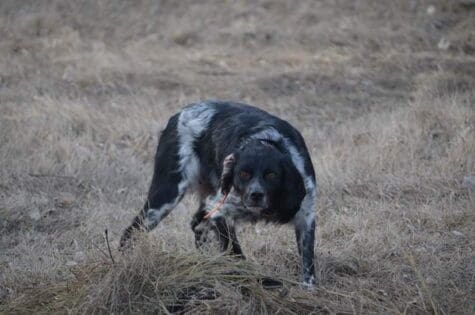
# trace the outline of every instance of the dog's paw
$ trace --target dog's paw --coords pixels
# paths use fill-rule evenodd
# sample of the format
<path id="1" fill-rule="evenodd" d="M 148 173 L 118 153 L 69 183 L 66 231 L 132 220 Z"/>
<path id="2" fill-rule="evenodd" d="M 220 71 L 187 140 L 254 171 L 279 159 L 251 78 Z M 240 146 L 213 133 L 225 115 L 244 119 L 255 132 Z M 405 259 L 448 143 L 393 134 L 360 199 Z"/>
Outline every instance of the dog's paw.
<path id="1" fill-rule="evenodd" d="M 302 286 L 304 289 L 311 290 L 315 289 L 316 283 L 317 283 L 316 279 L 314 275 L 310 275 L 312 276 L 304 277 L 303 283 L 302 281 Z"/>
<path id="2" fill-rule="evenodd" d="M 128 252 L 130 252 L 133 247 L 133 245 L 131 241 L 129 240 L 123 242 L 121 241 L 117 249 L 120 253 L 124 254 Z"/>

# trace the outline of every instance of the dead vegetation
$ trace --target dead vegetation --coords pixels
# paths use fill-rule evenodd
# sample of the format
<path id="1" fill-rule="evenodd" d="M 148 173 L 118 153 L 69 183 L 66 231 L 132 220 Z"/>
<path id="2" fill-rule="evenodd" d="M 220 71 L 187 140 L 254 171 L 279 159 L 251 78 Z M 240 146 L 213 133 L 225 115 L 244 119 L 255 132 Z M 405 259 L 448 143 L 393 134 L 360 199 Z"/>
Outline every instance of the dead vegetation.
<path id="1" fill-rule="evenodd" d="M 15 1 L 0 2 L 0 235 L 0 313 L 282 313 L 403 313 L 418 314 L 475 313 L 474 197 L 475 181 L 475 7 L 468 1 L 209 1 L 199 4 L 193 1 Z M 313 292 L 299 287 L 299 265 L 291 227 L 243 226 L 239 234 L 249 261 L 242 262 L 218 255 L 212 248 L 203 254 L 195 251 L 189 221 L 196 204 L 192 197 L 186 200 L 132 252 L 124 256 L 115 251 L 120 234 L 141 205 L 149 183 L 157 135 L 170 115 L 186 103 L 205 98 L 233 99 L 256 104 L 291 121 L 302 131 L 312 154 L 319 182 L 317 262 L 320 284 Z M 265 290 L 261 282 L 268 278 L 283 280 L 283 288 Z M 109 256 L 103 230 L 109 229 L 114 264 Z"/>

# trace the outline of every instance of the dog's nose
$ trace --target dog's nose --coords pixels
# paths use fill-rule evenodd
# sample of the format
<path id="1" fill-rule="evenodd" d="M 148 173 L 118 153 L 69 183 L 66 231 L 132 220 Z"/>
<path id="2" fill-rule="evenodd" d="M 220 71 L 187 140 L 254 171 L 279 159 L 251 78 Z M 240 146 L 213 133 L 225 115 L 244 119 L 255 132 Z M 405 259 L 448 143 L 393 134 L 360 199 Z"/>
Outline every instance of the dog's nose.
<path id="1" fill-rule="evenodd" d="M 250 195 L 251 199 L 254 201 L 260 201 L 264 196 L 265 195 L 261 192 L 252 192 Z"/>

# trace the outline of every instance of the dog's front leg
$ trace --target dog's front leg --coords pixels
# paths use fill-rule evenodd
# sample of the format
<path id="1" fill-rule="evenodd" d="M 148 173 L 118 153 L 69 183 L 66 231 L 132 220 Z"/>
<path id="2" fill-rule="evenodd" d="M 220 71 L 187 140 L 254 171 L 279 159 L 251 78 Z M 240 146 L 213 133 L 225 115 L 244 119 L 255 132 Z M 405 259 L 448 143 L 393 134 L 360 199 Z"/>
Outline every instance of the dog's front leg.
<path id="1" fill-rule="evenodd" d="M 313 208 L 301 207 L 294 220 L 298 248 L 303 264 L 303 281 L 305 285 L 312 286 L 316 284 L 315 271 L 314 246 L 315 240 L 315 213 Z"/>

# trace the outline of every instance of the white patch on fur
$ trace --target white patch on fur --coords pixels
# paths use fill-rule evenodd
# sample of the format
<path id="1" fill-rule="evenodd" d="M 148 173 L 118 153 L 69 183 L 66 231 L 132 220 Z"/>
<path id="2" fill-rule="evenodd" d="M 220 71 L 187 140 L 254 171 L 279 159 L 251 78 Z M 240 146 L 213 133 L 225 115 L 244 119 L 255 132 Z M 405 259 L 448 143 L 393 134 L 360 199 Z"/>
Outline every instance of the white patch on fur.
<path id="1" fill-rule="evenodd" d="M 315 281 L 315 277 L 313 274 L 308 280 L 303 282 L 303 285 L 308 289 L 312 289 L 315 285 L 316 279 Z"/>
<path id="2" fill-rule="evenodd" d="M 144 225 L 148 231 L 156 227 L 178 204 L 184 192 L 182 193 L 179 192 L 179 195 L 171 202 L 162 205 L 159 209 L 151 208 L 148 209 L 146 215 L 144 219 Z"/>
<path id="3" fill-rule="evenodd" d="M 177 203 L 168 203 L 157 209 L 151 208 L 147 210 L 147 213 L 144 219 L 144 225 L 147 230 L 150 230 L 154 228 L 163 218 L 167 216 Z"/>
<path id="4" fill-rule="evenodd" d="M 205 102 L 201 103 L 196 103 L 184 108 L 179 117 L 177 129 L 179 141 L 179 170 L 184 178 L 178 185 L 180 195 L 190 186 L 196 186 L 199 176 L 200 171 L 199 160 L 193 149 L 194 143 L 208 127 L 210 121 L 216 112 L 208 103 Z"/>
<path id="5" fill-rule="evenodd" d="M 284 138 L 284 144 L 291 154 L 291 158 L 295 166 L 300 173 L 304 181 L 304 185 L 306 190 L 306 195 L 302 201 L 300 209 L 297 213 L 295 217 L 295 224 L 309 226 L 315 220 L 316 186 L 315 182 L 312 177 L 306 174 L 305 169 L 305 165 L 304 160 L 293 144 L 286 138 Z"/>
<path id="6" fill-rule="evenodd" d="M 268 127 L 254 134 L 249 137 L 251 139 L 256 139 L 267 140 L 275 142 L 280 142 L 283 138 L 282 134 L 278 132 L 275 128 L 271 127 Z"/>

